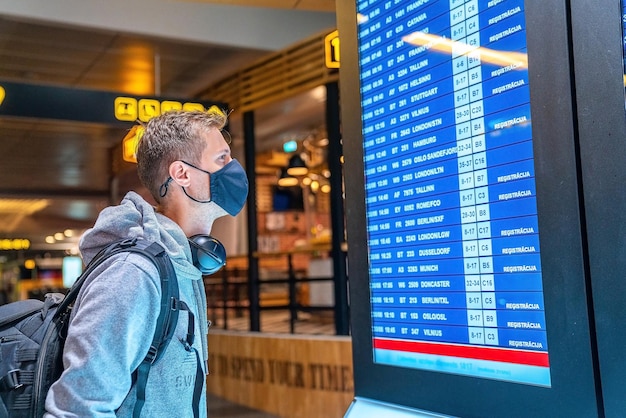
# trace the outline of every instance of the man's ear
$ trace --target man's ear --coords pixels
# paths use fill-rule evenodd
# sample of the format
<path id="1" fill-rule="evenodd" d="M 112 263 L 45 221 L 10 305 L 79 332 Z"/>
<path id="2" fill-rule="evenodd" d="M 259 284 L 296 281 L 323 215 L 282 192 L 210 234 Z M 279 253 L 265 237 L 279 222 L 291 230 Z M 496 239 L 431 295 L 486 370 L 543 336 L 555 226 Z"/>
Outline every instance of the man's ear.
<path id="1" fill-rule="evenodd" d="M 182 187 L 188 187 L 190 183 L 190 178 L 188 174 L 190 169 L 184 164 L 180 161 L 175 161 L 170 164 L 169 169 L 169 175 L 176 183 Z"/>

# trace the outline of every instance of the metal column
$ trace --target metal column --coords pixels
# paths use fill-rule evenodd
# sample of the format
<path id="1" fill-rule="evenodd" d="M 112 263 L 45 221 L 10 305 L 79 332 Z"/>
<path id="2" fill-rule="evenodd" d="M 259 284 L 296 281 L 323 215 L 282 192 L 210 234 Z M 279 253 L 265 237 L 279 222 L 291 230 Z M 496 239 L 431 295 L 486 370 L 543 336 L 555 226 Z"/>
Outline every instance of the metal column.
<path id="1" fill-rule="evenodd" d="M 257 238 L 258 232 L 256 198 L 255 167 L 256 166 L 255 157 L 256 150 L 255 146 L 254 121 L 254 112 L 249 111 L 244 113 L 243 118 L 244 147 L 245 151 L 245 163 L 249 185 L 247 218 L 248 228 L 248 289 L 249 309 L 250 331 L 260 331 L 259 279 L 259 274 L 258 259 L 253 255 L 257 253 Z"/>
<path id="2" fill-rule="evenodd" d="M 328 164 L 331 175 L 330 180 L 331 189 L 330 196 L 331 227 L 332 231 L 331 254 L 333 261 L 333 268 L 335 300 L 335 326 L 337 335 L 349 335 L 349 320 L 348 285 L 346 263 L 346 255 L 342 250 L 342 245 L 345 241 L 344 203 L 343 194 L 343 174 L 341 160 L 342 152 L 342 142 L 340 124 L 339 89 L 337 81 L 326 85 L 327 96 L 326 101 L 326 123 L 329 142 L 328 155 Z"/>

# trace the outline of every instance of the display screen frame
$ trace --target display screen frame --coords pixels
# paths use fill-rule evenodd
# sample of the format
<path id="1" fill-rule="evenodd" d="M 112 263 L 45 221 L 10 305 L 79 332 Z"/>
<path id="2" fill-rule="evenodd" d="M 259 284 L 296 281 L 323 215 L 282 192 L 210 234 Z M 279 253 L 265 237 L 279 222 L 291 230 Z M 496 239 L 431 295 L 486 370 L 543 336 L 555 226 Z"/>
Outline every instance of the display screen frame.
<path id="1" fill-rule="evenodd" d="M 341 83 L 343 143 L 346 157 L 345 168 L 347 226 L 355 385 L 355 395 L 454 416 L 553 416 L 553 405 L 559 405 L 559 412 L 565 415 L 594 416 L 599 414 L 594 381 L 596 363 L 592 351 L 587 300 L 588 292 L 580 209 L 581 201 L 579 193 L 580 181 L 577 169 L 576 133 L 571 88 L 567 2 L 550 0 L 545 2 L 525 2 L 533 140 L 544 296 L 550 360 L 551 388 L 445 373 L 376 364 L 373 360 L 371 307 L 365 206 L 363 150 L 361 113 L 353 110 L 361 109 L 356 14 L 356 4 L 352 1 L 338 2 L 338 26 L 341 43 Z"/>
<path id="2" fill-rule="evenodd" d="M 624 82 L 625 90 L 624 88 L 625 102 L 625 109 L 626 107 L 626 1 L 622 0 L 620 2 L 621 13 L 622 45 L 622 58 L 623 66 Z"/>
<path id="3" fill-rule="evenodd" d="M 624 186 L 626 182 L 626 119 L 624 109 L 624 3 L 619 0 L 599 0 L 595 2 L 570 2 L 571 11 L 573 72 L 576 79 L 575 100 L 577 104 L 577 120 L 580 148 L 586 234 L 589 256 L 588 266 L 591 285 L 591 301 L 595 339 L 594 346 L 598 359 L 598 385 L 602 396 L 603 418 L 621 418 L 626 410 L 626 398 L 623 393 L 626 382 L 626 357 L 623 350 L 626 345 L 626 333 L 622 332 L 626 310 L 626 258 L 624 254 L 626 239 L 623 228 L 626 223 L 626 195 Z"/>

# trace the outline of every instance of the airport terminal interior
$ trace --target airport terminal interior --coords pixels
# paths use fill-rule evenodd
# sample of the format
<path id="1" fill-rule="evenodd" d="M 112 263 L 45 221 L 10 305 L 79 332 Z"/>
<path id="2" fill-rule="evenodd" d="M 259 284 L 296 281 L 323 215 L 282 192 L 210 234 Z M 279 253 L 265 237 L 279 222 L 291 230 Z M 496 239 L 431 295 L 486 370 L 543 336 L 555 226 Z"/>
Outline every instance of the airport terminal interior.
<path id="1" fill-rule="evenodd" d="M 266 282 L 258 287 L 262 315 L 257 309 L 258 329 L 266 333 L 337 335 L 333 319 L 332 272 L 328 272 L 330 256 L 330 208 L 324 82 L 337 79 L 337 69 L 307 69 L 324 55 L 323 38 L 336 29 L 335 0 L 297 1 L 290 0 L 173 2 L 148 0 L 131 3 L 111 2 L 105 11 L 96 11 L 93 5 L 78 1 L 54 7 L 44 1 L 0 5 L 0 101 L 6 110 L 11 96 L 19 96 L 26 111 L 0 117 L 0 166 L 4 175 L 0 187 L 0 287 L 2 303 L 29 298 L 40 299 L 51 290 L 65 293 L 83 268 L 77 248 L 81 234 L 92 225 L 101 209 L 119 202 L 129 189 L 145 195 L 136 176 L 133 163 L 125 160 L 123 140 L 136 119 L 123 121 L 102 114 L 96 101 L 154 98 L 159 102 L 216 103 L 230 113 L 228 129 L 234 156 L 244 164 L 244 116 L 248 112 L 255 112 L 254 145 L 259 248 L 259 274 Z M 215 234 L 227 248 L 229 268 L 220 276 L 205 278 L 212 330 L 251 331 L 252 327 L 248 303 L 248 268 L 245 213 L 235 220 L 216 225 Z M 268 417 L 277 416 L 224 398 L 211 394 L 210 417 Z M 280 176 L 289 166 L 290 159 L 306 171 L 293 178 L 295 184 L 279 185 Z M 318 310 L 290 314 L 290 297 L 306 305 L 327 304 Z M 308 273 L 310 259 L 324 277 L 318 283 L 295 282 Z M 82 98 L 75 96 L 68 112 L 63 101 L 75 92 L 86 93 Z M 252 86 L 243 87 L 245 73 L 253 74 Z"/>
<path id="2" fill-rule="evenodd" d="M 86 101 L 100 101 L 99 92 L 111 93 L 113 97 L 150 96 L 187 102 L 216 103 L 230 108 L 229 129 L 234 157 L 244 163 L 243 117 L 246 112 L 255 111 L 255 171 L 260 253 L 277 253 L 261 265 L 260 274 L 269 279 L 280 279 L 291 265 L 292 276 L 305 274 L 309 257 L 327 258 L 330 232 L 329 171 L 326 161 L 325 89 L 316 72 L 301 71 L 302 76 L 314 79 L 289 85 L 279 73 L 285 68 L 284 60 L 294 60 L 293 67 L 307 65 L 325 52 L 321 48 L 311 60 L 306 53 L 336 28 L 334 1 L 200 2 L 177 2 L 173 5 L 148 2 L 122 6 L 96 18 L 89 7 L 69 3 L 66 10 L 47 10 L 47 4 L 18 5 L 0 11 L 0 34 L 2 38 L 0 78 L 13 86 L 21 97 L 28 98 L 28 86 L 52 87 L 46 94 L 61 97 L 72 91 L 87 92 Z M 78 239 L 104 207 L 118 202 L 129 189 L 142 192 L 132 162 L 125 162 L 121 143 L 133 123 L 106 120 L 96 107 L 89 111 L 80 105 L 74 106 L 74 114 L 57 115 L 60 104 L 53 99 L 40 104 L 25 102 L 26 114 L 1 118 L 2 141 L 0 163 L 4 173 L 0 192 L 1 288 L 11 300 L 38 296 L 50 290 L 68 287 L 62 280 L 63 263 L 78 255 Z M 226 290 L 218 277 L 206 280 L 212 298 L 232 308 L 229 328 L 248 329 L 245 317 L 246 283 L 240 283 L 247 273 L 245 219 L 243 214 L 234 222 L 216 226 L 229 255 L 230 284 Z M 278 85 L 270 91 L 254 87 L 245 92 L 236 84 L 245 71 L 265 73 L 266 77 L 252 82 Z M 290 159 L 308 167 L 292 186 L 279 186 L 280 173 L 288 168 Z M 261 294 L 269 304 L 280 305 L 288 296 L 284 285 L 267 283 Z M 317 333 L 334 332 L 325 321 L 313 321 L 305 332 Z M 269 330 L 289 332 L 278 317 L 266 320 Z M 313 243 L 317 248 L 305 254 L 277 254 L 295 246 L 303 249 Z M 211 311 L 214 326 L 222 326 L 226 312 Z M 309 298 L 310 289 L 305 285 L 298 295 Z M 174 20 L 185 21 L 185 32 Z M 124 20 L 133 15 L 131 26 Z"/>
<path id="3" fill-rule="evenodd" d="M 204 277 L 209 325 L 208 413 L 210 418 L 472 418 L 527 417 L 619 418 L 625 416 L 626 334 L 616 332 L 626 315 L 625 196 L 626 116 L 626 8 L 621 0 L 572 1 L 471 0 L 108 0 L 105 6 L 82 0 L 0 1 L 0 304 L 67 292 L 84 269 L 78 242 L 104 208 L 118 204 L 130 190 L 155 203 L 138 179 L 136 167 L 137 126 L 170 109 L 224 111 L 232 154 L 246 170 L 250 192 L 241 214 L 217 219 L 210 233 L 224 244 L 227 257 L 223 270 Z"/>

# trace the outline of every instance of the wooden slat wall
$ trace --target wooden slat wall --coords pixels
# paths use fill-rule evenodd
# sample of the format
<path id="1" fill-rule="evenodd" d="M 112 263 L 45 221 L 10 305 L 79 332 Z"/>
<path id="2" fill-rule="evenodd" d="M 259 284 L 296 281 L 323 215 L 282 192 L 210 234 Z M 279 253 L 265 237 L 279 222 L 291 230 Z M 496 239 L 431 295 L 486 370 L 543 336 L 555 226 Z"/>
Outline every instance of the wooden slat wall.
<path id="1" fill-rule="evenodd" d="M 325 64 L 324 39 L 330 30 L 308 38 L 284 50 L 274 53 L 231 75 L 221 80 L 201 93 L 199 97 L 228 103 L 231 108 L 235 108 L 239 112 L 254 110 L 270 103 L 276 102 L 310 90 L 316 87 L 338 80 L 339 74 L 337 69 L 328 69 Z"/>
<path id="2" fill-rule="evenodd" d="M 239 404 L 265 411 L 283 418 L 327 418 L 344 416 L 354 396 L 353 384 L 352 345 L 350 337 L 286 335 L 235 332 L 212 330 L 209 336 L 210 374 L 207 378 L 207 389 L 211 393 Z"/>

